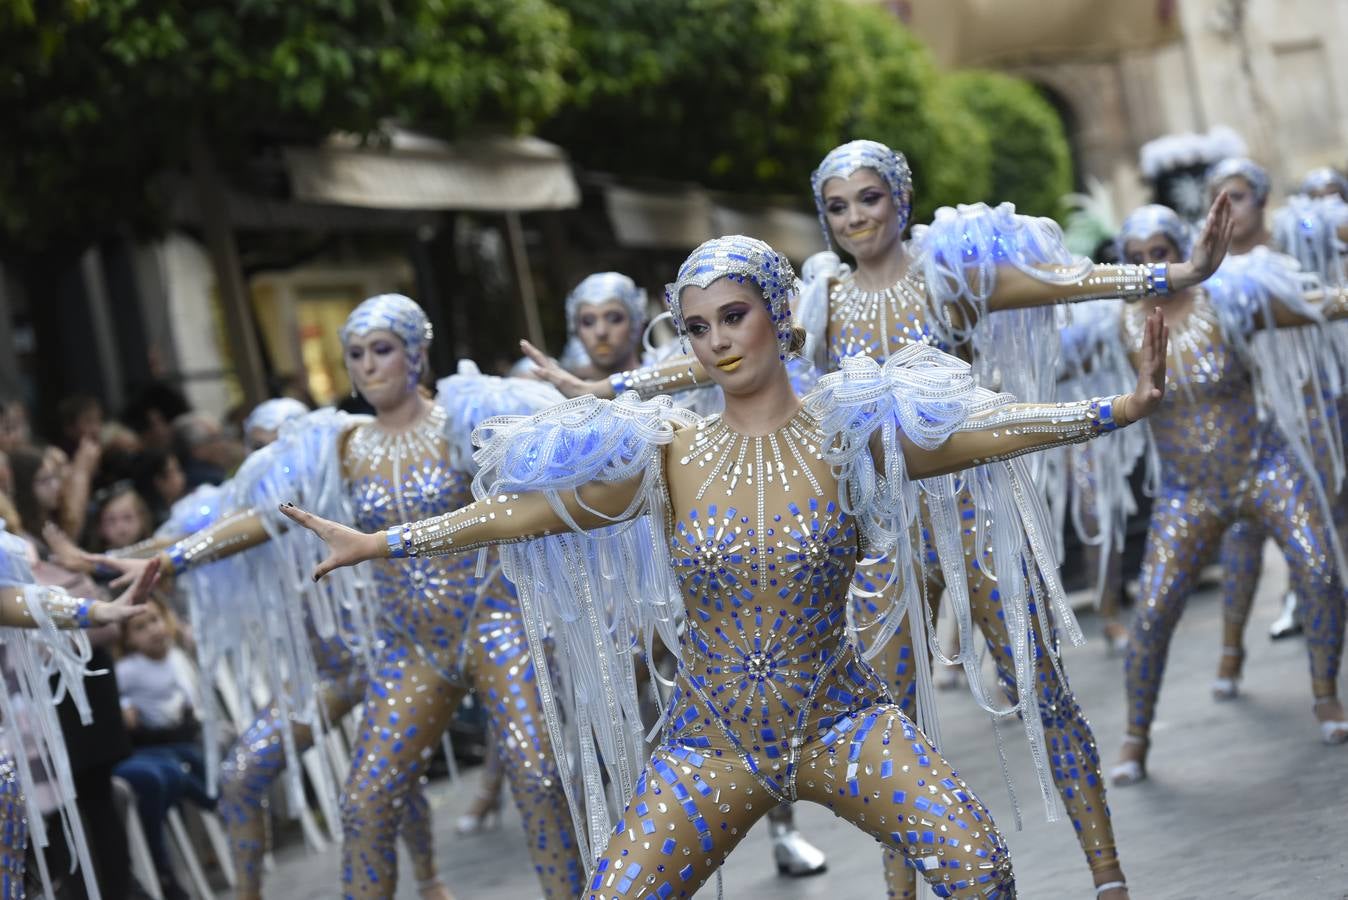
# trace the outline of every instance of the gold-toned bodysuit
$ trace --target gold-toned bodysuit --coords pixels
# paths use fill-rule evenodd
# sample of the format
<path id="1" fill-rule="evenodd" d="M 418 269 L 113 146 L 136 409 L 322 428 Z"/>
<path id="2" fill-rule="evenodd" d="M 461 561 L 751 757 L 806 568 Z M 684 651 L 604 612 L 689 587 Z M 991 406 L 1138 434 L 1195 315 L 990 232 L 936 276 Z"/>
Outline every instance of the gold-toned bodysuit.
<path id="1" fill-rule="evenodd" d="M 489 552 L 486 580 L 475 578 L 476 554 L 460 553 L 403 564 L 373 562 L 368 592 L 359 610 L 350 610 L 352 633 L 345 635 L 370 671 L 363 683 L 363 713 L 352 751 L 352 766 L 341 797 L 343 843 L 341 876 L 343 895 L 349 898 L 393 897 L 397 877 L 396 842 L 400 821 L 413 840 L 423 834 L 424 806 L 415 788 L 456 707 L 470 688 L 478 693 L 501 754 L 543 891 L 550 898 L 573 897 L 580 891 L 582 871 L 566 802 L 540 706 L 534 663 L 525 641 L 513 586 L 500 576 L 495 554 Z M 342 492 L 354 526 L 372 530 L 452 510 L 472 500 L 470 474 L 452 465 L 444 407 L 435 403 L 411 428 L 392 433 L 375 421 L 358 421 L 336 434 Z M 224 536 L 196 559 L 203 561 L 258 541 L 256 534 L 239 544 Z M 429 848 L 417 847 L 417 857 L 429 860 Z M 234 526 L 227 520 L 218 526 L 224 533 Z M 312 485 L 304 486 L 314 496 L 320 491 Z M 259 737 L 274 741 L 271 730 Z"/>
<path id="2" fill-rule="evenodd" d="M 476 503 L 450 514 L 388 530 L 392 552 L 417 557 L 522 541 L 501 551 L 513 564 L 551 575 L 552 583 L 524 595 L 526 627 L 571 646 L 562 677 L 544 691 L 576 690 L 574 714 L 611 703 L 618 665 L 632 665 L 627 641 L 613 642 L 609 603 L 643 604 L 638 597 L 605 597 L 602 572 L 614 572 L 612 547 L 570 534 L 575 525 L 592 530 L 646 514 L 669 572 L 651 577 L 676 581 L 686 627 L 679 639 L 680 663 L 659 744 L 633 781 L 627 805 L 592 873 L 588 897 L 691 897 L 753 825 L 781 801 L 808 800 L 825 805 L 903 857 L 943 897 L 1012 897 L 1010 859 L 988 813 L 891 697 L 886 682 L 864 661 L 847 628 L 848 592 L 863 546 L 891 534 L 865 498 L 876 465 L 852 443 L 852 463 L 819 415 L 854 423 L 856 412 L 829 390 L 855 389 L 903 411 L 869 417 L 875 436 L 901 422 L 902 434 L 940 420 L 947 436 L 922 445 L 940 456 L 924 470 L 934 475 L 974 460 L 989 462 L 1099 434 L 1104 419 L 1098 403 L 1012 405 L 976 414 L 954 414 L 959 389 L 975 394 L 967 369 L 934 350 L 893 361 L 929 367 L 906 382 L 903 365 L 870 366 L 851 383 L 838 375 L 770 435 L 748 436 L 730 429 L 720 417 L 669 419 L 668 405 L 577 398 L 533 419 L 500 426 L 481 450 L 486 462 Z M 904 470 L 886 480 L 889 489 L 910 490 Z M 909 452 L 887 442 L 886 457 L 901 465 Z M 586 769 L 587 789 L 603 789 L 596 771 Z M 580 649 L 587 644 L 601 657 L 597 670 Z M 550 706 L 549 726 L 560 727 L 564 719 Z M 896 559 L 912 555 L 890 543 Z M 514 494 L 511 484 L 535 485 Z"/>
<path id="3" fill-rule="evenodd" d="M 1051 658 L 1047 648 L 1056 642 L 1055 634 L 1042 635 L 1032 619 L 1029 639 L 1035 663 L 1036 693 L 1052 777 L 1092 871 L 1106 871 L 1119 865 L 1094 733 L 1070 690 L 1060 665 Z M 836 369 L 846 357 L 863 354 L 881 362 L 904 346 L 920 342 L 953 353 L 971 351 L 967 341 L 956 346 L 933 312 L 919 260 L 914 259 L 898 283 L 882 292 L 860 292 L 849 279 L 833 283 L 829 292 L 828 349 L 830 369 Z M 971 614 L 993 657 L 999 678 L 1010 695 L 1016 683 L 1012 636 L 1008 632 L 986 536 L 995 523 L 978 520 L 979 513 L 967 489 L 959 497 Z M 912 714 L 917 665 L 928 665 L 925 660 L 914 661 L 913 644 L 905 623 L 872 661 L 906 711 Z M 902 856 L 891 853 L 886 856 L 886 883 L 891 898 L 917 897 L 917 876 Z M 858 584 L 869 593 L 880 590 L 890 579 L 890 564 L 882 561 L 863 566 L 858 573 Z M 945 587 L 938 566 L 932 565 L 925 594 L 934 609 Z M 928 561 L 936 561 L 929 520 L 924 514 L 921 538 Z M 857 599 L 859 616 L 863 620 L 884 603 Z"/>
<path id="4" fill-rule="evenodd" d="M 1182 386 L 1170 393 L 1150 423 L 1161 461 L 1161 488 L 1154 502 L 1140 584 L 1143 601 L 1135 616 L 1125 670 L 1129 733 L 1144 739 L 1149 734 L 1171 636 L 1200 569 L 1216 555 L 1222 534 L 1237 520 L 1250 520 L 1275 540 L 1287 561 L 1293 585 L 1302 601 L 1314 697 L 1334 697 L 1344 638 L 1344 591 L 1335 571 L 1332 528 L 1314 494 L 1315 474 L 1304 471 L 1272 423 L 1259 421 L 1248 370 L 1227 343 L 1211 300 L 1200 291 L 1185 322 L 1171 328 L 1170 371 L 1184 373 Z M 1145 316 L 1140 309 L 1126 308 L 1120 328 L 1129 351 L 1136 354 Z"/>

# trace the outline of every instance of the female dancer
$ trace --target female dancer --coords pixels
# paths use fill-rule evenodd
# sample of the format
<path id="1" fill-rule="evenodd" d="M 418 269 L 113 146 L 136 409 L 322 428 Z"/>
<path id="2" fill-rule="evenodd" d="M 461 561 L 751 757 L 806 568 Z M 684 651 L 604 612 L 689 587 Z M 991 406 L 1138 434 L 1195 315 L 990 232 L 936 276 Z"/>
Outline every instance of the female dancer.
<path id="1" fill-rule="evenodd" d="M 538 876 L 548 897 L 573 897 L 580 889 L 580 866 L 547 733 L 542 728 L 533 659 L 525 649 L 513 590 L 496 575 L 480 582 L 474 577 L 475 556 L 463 554 L 419 561 L 411 567 L 378 566 L 369 580 L 351 578 L 305 596 L 322 634 L 350 625 L 344 638 L 372 667 L 351 768 L 341 800 L 343 842 L 341 878 L 345 897 L 392 897 L 396 884 L 395 835 L 410 793 L 455 708 L 469 688 L 476 689 L 488 711 L 500 752 L 508 754 L 507 771 Z M 502 411 L 534 411 L 560 399 L 552 390 L 533 382 L 456 375 L 441 382 L 434 403 L 417 390 L 431 336 L 428 318 L 415 302 L 398 294 L 367 299 L 349 317 L 340 335 L 353 385 L 377 411 L 373 419 L 319 411 L 283 430 L 284 438 L 253 457 L 242 494 L 255 509 L 231 516 L 169 548 L 163 556 L 169 571 L 179 572 L 273 539 L 293 570 L 310 552 L 294 532 L 282 538 L 263 499 L 296 492 L 348 521 L 371 528 L 451 509 L 467 500 L 471 474 L 470 432 L 480 418 Z"/>
<path id="2" fill-rule="evenodd" d="M 1310 434 L 1326 438 L 1308 448 L 1329 488 L 1334 526 L 1340 535 L 1348 534 L 1348 494 L 1340 483 L 1344 459 L 1342 429 L 1348 425 L 1348 392 L 1344 391 L 1348 345 L 1348 325 L 1336 322 L 1323 335 L 1303 333 L 1303 328 L 1289 335 L 1261 335 L 1254 347 L 1278 355 L 1278 365 L 1304 354 L 1330 358 L 1305 392 L 1307 420 L 1326 424 Z M 1341 253 L 1341 233 L 1348 224 L 1348 211 L 1328 175 L 1338 175 L 1331 170 L 1318 170 L 1307 177 L 1302 187 L 1321 190 L 1321 197 L 1293 196 L 1272 215 L 1273 227 L 1270 232 L 1251 227 L 1268 245 L 1295 258 L 1303 270 L 1316 275 L 1326 287 L 1341 288 L 1348 282 Z M 1267 534 L 1256 522 L 1240 522 L 1230 530 L 1222 542 L 1224 609 L 1221 662 L 1212 692 L 1218 700 L 1236 697 L 1245 654 L 1243 638 L 1262 568 L 1262 551 Z M 1212 185 L 1233 184 L 1254 195 L 1266 190 L 1267 179 L 1262 169 L 1247 160 L 1228 160 L 1214 169 Z M 1296 591 L 1287 591 L 1283 612 L 1269 629 L 1273 639 L 1302 633 Z M 1281 256 L 1261 252 L 1246 264 L 1285 265 Z M 1263 205 L 1257 209 L 1256 225 L 1263 227 Z M 1317 337 L 1328 338 L 1329 344 L 1315 343 Z M 1295 294 L 1299 286 L 1291 283 L 1288 288 Z"/>
<path id="3" fill-rule="evenodd" d="M 636 885 L 648 896 L 691 896 L 751 826 L 777 801 L 804 799 L 820 803 L 905 855 L 941 896 L 1012 897 L 1010 860 L 986 811 L 900 709 L 846 634 L 847 589 L 857 560 L 865 551 L 889 553 L 905 579 L 916 574 L 916 555 L 906 539 L 919 507 L 917 479 L 1088 437 L 1151 412 L 1163 394 L 1164 370 L 1143 373 L 1132 395 L 1082 403 L 1023 405 L 975 388 L 966 365 L 928 346 L 907 347 L 881 367 L 870 359 L 850 360 L 801 403 L 781 361 L 793 346 L 790 306 L 795 281 L 786 259 L 752 238 L 730 237 L 707 242 L 688 257 L 666 295 L 677 327 L 691 339 L 696 359 L 725 392 L 725 414 L 707 419 L 626 397 L 612 403 L 581 397 L 531 419 L 491 422 L 476 488 L 486 499 L 437 518 L 366 535 L 287 506 L 286 513 L 327 540 L 332 554 L 315 568 L 315 577 L 365 559 L 436 554 L 503 542 L 502 553 L 521 590 L 527 626 L 558 641 L 559 683 L 574 689 L 566 722 L 579 730 L 587 787 L 603 791 L 596 767 L 601 759 L 628 793 L 629 805 L 607 845 L 592 819 L 590 833 L 600 857 L 590 882 L 591 898 L 624 897 Z M 662 741 L 636 780 L 623 767 L 640 748 L 639 730 L 610 728 L 630 705 L 630 677 L 610 636 L 648 625 L 670 641 L 669 574 L 678 581 L 687 628 Z M 613 555 L 636 529 L 611 528 L 585 541 L 570 531 L 624 522 L 645 513 L 661 539 L 646 547 L 612 595 L 594 596 L 614 582 Z M 564 561 L 571 579 L 534 592 L 531 577 Z M 1164 357 L 1165 335 L 1158 315 L 1148 330 L 1153 361 Z M 586 810 L 592 817 L 603 805 L 591 798 Z"/>
<path id="4" fill-rule="evenodd" d="M 31 544 L 16 536 L 0 530 L 0 627 L 24 631 L 5 631 L 3 647 L 5 663 L 0 693 L 0 899 L 22 900 L 25 895 L 25 859 L 30 833 L 45 895 L 52 896 L 52 887 L 42 850 L 48 842 L 41 808 L 33 799 L 30 753 L 34 753 L 55 783 L 55 791 L 61 802 L 64 827 L 83 872 L 87 895 L 94 900 L 100 896 L 75 802 L 75 790 L 54 706 L 62 694 L 69 691 L 87 722 L 90 713 L 83 689 L 83 676 L 90 650 L 82 634 L 73 641 L 57 632 L 119 623 L 141 613 L 141 603 L 154 585 L 158 564 L 144 568 L 127 590 L 113 602 L 73 597 L 59 587 L 37 585 L 30 567 Z M 59 675 L 59 686 L 53 686 L 50 675 Z"/>
<path id="5" fill-rule="evenodd" d="M 259 898 L 270 820 L 268 799 L 272 785 L 284 770 L 291 775 L 286 784 L 293 810 L 306 801 L 299 775 L 299 757 L 315 743 L 315 732 L 328 730 L 362 700 L 369 679 L 365 665 L 335 634 L 321 635 L 306 607 L 301 617 L 302 635 L 289 635 L 296 603 L 279 601 L 277 588 L 289 579 L 282 559 L 253 550 L 244 560 L 223 560 L 194 569 L 180 578 L 197 631 L 211 636 L 198 642 L 200 671 L 214 673 L 223 663 L 233 671 L 235 685 L 250 685 L 260 679 L 272 685 L 272 697 L 253 717 L 249 692 L 239 694 L 246 713 L 255 719 L 228 750 L 221 767 L 215 738 L 206 741 L 207 772 L 218 773 L 218 811 L 227 828 L 236 880 L 235 895 L 240 900 Z M 235 477 L 219 487 L 204 485 L 173 506 L 170 517 L 151 540 L 131 548 L 135 555 L 150 555 L 214 523 L 236 509 L 266 501 L 266 478 L 279 468 L 292 478 L 319 477 L 304 453 L 286 452 L 284 463 L 275 459 L 278 452 L 248 458 Z M 428 805 L 419 782 L 412 782 L 398 827 L 409 853 L 419 895 L 426 900 L 449 897 L 436 872 Z M 300 419 L 310 411 L 296 399 L 280 398 L 259 403 L 242 424 L 246 447 L 252 452 L 275 443 L 286 424 Z M 312 768 L 315 791 L 336 796 L 325 765 Z M 240 640 L 238 620 L 255 620 L 262 626 L 251 640 Z M 236 593 L 247 594 L 260 608 L 243 611 Z M 206 732 L 215 735 L 216 717 L 205 717 Z M 298 446 L 294 441 L 284 447 L 291 452 Z"/>
<path id="6" fill-rule="evenodd" d="M 1259 422 L 1249 366 L 1248 340 L 1254 329 L 1304 325 L 1348 315 L 1346 295 L 1313 292 L 1302 300 L 1295 261 L 1283 257 L 1281 267 L 1253 260 L 1251 255 L 1231 258 L 1204 288 L 1179 291 L 1162 305 L 1164 316 L 1175 337 L 1168 364 L 1177 388 L 1149 423 L 1160 457 L 1160 486 L 1153 510 L 1141 580 L 1142 601 L 1134 619 L 1125 671 L 1128 723 L 1119 763 L 1110 772 L 1115 784 L 1133 784 L 1145 777 L 1149 734 L 1170 639 L 1199 569 L 1215 554 L 1220 536 L 1235 521 L 1246 517 L 1266 530 L 1282 548 L 1298 593 L 1309 612 L 1307 641 L 1316 714 L 1326 744 L 1348 741 L 1348 724 L 1335 687 L 1344 636 L 1344 593 L 1335 564 L 1335 538 L 1320 485 L 1302 441 L 1279 420 Z M 1147 206 L 1132 213 L 1119 235 L 1128 259 L 1179 259 L 1184 226 L 1167 207 Z M 1120 315 L 1106 319 L 1098 340 L 1121 340 L 1135 365 L 1143 355 L 1143 315 L 1126 307 Z M 1267 284 L 1279 273 L 1291 289 Z M 1279 301 L 1260 309 L 1259 293 Z M 1267 370 L 1254 374 L 1272 379 L 1278 374 Z M 1283 396 L 1298 396 L 1295 387 L 1283 390 Z"/>
<path id="7" fill-rule="evenodd" d="M 836 255 L 818 255 L 808 262 L 799 315 L 809 335 L 806 354 L 835 370 L 848 358 L 863 354 L 880 362 L 910 344 L 930 345 L 974 359 L 976 373 L 990 386 L 1008 386 L 1019 396 L 1053 396 L 1057 322 L 1047 304 L 1103 296 L 1137 296 L 1195 283 L 1211 272 L 1221 257 L 1220 230 L 1211 231 L 1193 260 L 1173 266 L 1094 266 L 1069 254 L 1054 223 L 1014 215 L 1009 204 L 992 210 L 982 205 L 938 212 L 938 221 L 907 245 L 902 239 L 911 206 L 912 181 L 904 156 L 875 141 L 854 141 L 830 151 L 811 178 L 824 234 L 858 260 L 855 274 L 839 268 Z M 1023 545 L 1010 540 L 1011 529 L 990 526 L 991 502 L 982 494 L 980 473 L 958 488 L 953 521 L 973 522 L 952 545 L 927 547 L 929 558 L 960 559 L 963 570 L 952 583 L 935 572 L 925 592 L 934 599 L 947 587 L 959 625 L 959 646 L 969 650 L 946 662 L 960 662 L 985 708 L 996 708 L 982 683 L 971 625 L 983 630 L 1003 681 L 1018 691 L 1014 709 L 1022 714 L 1036 759 L 1041 761 L 1041 788 L 1053 817 L 1051 776 L 1075 825 L 1097 886 L 1112 885 L 1109 900 L 1125 896 L 1093 736 L 1050 649 L 1047 617 L 1053 609 L 1074 638 L 1075 621 L 1062 598 L 1052 555 L 1022 591 L 1013 590 L 1014 578 L 995 580 L 992 574 L 1019 568 Z M 910 665 L 927 654 L 926 622 L 903 639 L 888 641 L 899 620 L 877 618 L 866 643 L 883 651 L 875 663 L 902 704 L 918 692 L 921 723 L 938 744 L 927 667 Z M 684 361 L 612 377 L 607 385 L 575 384 L 535 357 L 562 392 L 635 389 L 643 396 L 707 383 L 708 373 Z M 898 855 L 887 857 L 886 877 L 892 897 L 915 896 L 915 875 Z M 893 582 L 890 563 L 877 563 L 858 572 L 864 593 Z M 1027 595 L 1042 581 L 1036 605 L 1044 621 L 1034 624 Z M 926 534 L 940 534 L 942 524 L 925 515 L 921 526 Z M 1027 621 L 1024 635 L 1008 632 L 1007 621 Z M 1046 530 L 1034 539 L 1046 555 Z"/>

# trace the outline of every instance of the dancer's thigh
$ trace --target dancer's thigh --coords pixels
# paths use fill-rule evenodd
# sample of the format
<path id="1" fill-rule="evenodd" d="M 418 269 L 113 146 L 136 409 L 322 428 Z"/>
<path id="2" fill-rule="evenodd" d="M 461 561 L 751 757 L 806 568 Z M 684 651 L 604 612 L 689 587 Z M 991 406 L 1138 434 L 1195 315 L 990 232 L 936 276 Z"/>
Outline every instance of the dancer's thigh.
<path id="1" fill-rule="evenodd" d="M 593 900 L 636 897 L 689 898 L 716 870 L 753 824 L 777 804 L 737 759 L 707 759 L 684 748 L 666 746 L 655 750 L 592 876 L 587 896 Z"/>
<path id="2" fill-rule="evenodd" d="M 903 854 L 942 897 L 1009 897 L 1012 881 L 1010 858 L 988 811 L 920 731 L 895 705 L 876 706 L 836 723 L 825 736 L 807 746 L 796 778 L 797 798 L 821 804 L 878 840 Z"/>

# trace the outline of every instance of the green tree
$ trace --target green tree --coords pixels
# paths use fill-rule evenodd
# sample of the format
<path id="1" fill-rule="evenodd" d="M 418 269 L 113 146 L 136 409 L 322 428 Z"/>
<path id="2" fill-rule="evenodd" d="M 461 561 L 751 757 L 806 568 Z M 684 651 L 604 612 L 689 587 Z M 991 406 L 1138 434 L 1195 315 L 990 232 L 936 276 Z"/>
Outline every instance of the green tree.
<path id="1" fill-rule="evenodd" d="M 959 95 L 947 91 L 926 48 L 889 13 L 878 7 L 850 7 L 848 14 L 848 56 L 858 81 L 852 98 L 846 139 L 862 138 L 880 141 L 906 155 L 914 178 L 913 222 L 927 222 L 937 207 L 985 199 L 991 189 L 993 156 L 988 131 Z"/>
<path id="2" fill-rule="evenodd" d="M 972 112 L 994 138 L 990 191 L 977 198 L 992 202 L 1011 201 L 1021 213 L 1057 217 L 1063 213 L 1062 198 L 1073 188 L 1073 172 L 1070 151 L 1061 120 L 1054 108 L 1026 81 L 996 72 L 972 70 L 951 74 L 941 87 Z"/>
<path id="3" fill-rule="evenodd" d="M 835 0 L 556 0 L 571 15 L 575 52 L 568 78 L 575 89 L 570 103 L 542 128 L 544 135 L 564 145 L 581 166 L 617 174 L 692 181 L 744 193 L 768 190 L 803 197 L 813 165 L 838 141 L 854 81 L 847 68 L 846 7 Z"/>
<path id="4" fill-rule="evenodd" d="M 183 168 L 192 134 L 201 134 L 223 169 L 237 173 L 275 142 L 316 140 L 336 130 L 371 134 L 385 118 L 412 123 L 449 138 L 475 128 L 527 130 L 556 109 L 566 92 L 561 70 L 569 52 L 567 16 L 546 0 L 306 0 L 78 0 L 48 4 L 0 0 L 0 116 L 8 124 L 0 150 L 0 239 L 23 250 L 88 239 L 119 222 L 150 222 L 156 210 L 149 190 L 154 174 Z"/>

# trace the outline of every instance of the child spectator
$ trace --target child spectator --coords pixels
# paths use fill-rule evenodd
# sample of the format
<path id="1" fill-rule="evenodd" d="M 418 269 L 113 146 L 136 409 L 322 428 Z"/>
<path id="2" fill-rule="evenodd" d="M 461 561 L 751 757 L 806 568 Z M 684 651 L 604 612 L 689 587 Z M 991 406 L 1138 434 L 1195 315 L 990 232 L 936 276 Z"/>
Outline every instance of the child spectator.
<path id="1" fill-rule="evenodd" d="M 151 599 L 149 611 L 122 624 L 122 656 L 115 665 L 124 721 L 134 749 L 131 757 L 118 764 L 113 771 L 132 785 L 148 843 L 166 900 L 187 896 L 172 873 L 164 840 L 164 824 L 168 811 L 184 797 L 210 810 L 215 802 L 206 792 L 204 762 L 196 711 L 199 706 L 199 685 L 193 664 L 176 642 L 174 616 L 159 600 Z"/>

